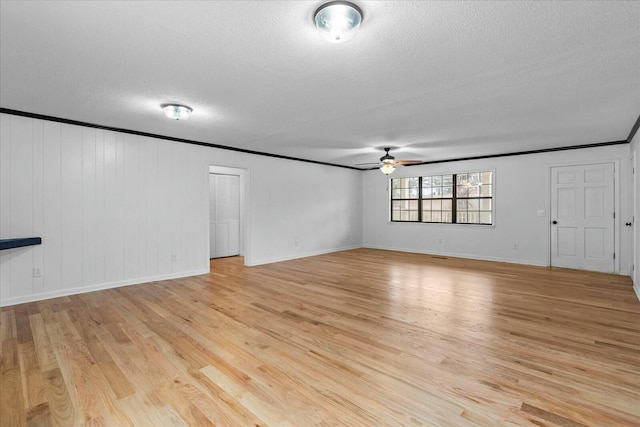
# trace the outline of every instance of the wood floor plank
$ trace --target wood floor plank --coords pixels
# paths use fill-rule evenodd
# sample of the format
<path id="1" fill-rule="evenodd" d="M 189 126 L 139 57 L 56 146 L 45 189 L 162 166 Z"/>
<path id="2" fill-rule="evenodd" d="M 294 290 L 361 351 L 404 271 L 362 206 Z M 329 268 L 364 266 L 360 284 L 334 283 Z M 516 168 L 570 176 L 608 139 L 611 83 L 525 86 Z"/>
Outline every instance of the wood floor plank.
<path id="1" fill-rule="evenodd" d="M 0 425 L 235 426 L 372 426 L 376 425 L 447 426 L 543 425 L 554 426 L 638 426 L 640 422 L 640 306 L 627 277 L 563 269 L 555 269 L 367 249 L 360 249 L 248 268 L 239 257 L 211 260 L 211 274 L 125 287 L 1 308 L 0 315 Z"/>
<path id="2" fill-rule="evenodd" d="M 55 368 L 42 374 L 45 380 L 45 390 L 49 405 L 50 414 L 53 425 L 58 426 L 81 425 L 81 420 L 78 408 L 74 406 L 69 396 L 67 388 L 62 374 L 59 368 Z"/>

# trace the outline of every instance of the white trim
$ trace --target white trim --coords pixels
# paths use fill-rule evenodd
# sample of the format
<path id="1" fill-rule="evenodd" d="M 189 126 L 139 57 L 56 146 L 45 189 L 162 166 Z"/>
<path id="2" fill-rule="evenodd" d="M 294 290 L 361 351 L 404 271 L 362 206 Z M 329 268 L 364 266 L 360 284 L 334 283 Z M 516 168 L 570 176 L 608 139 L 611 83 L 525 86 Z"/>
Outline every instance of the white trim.
<path id="1" fill-rule="evenodd" d="M 208 268 L 196 270 L 149 277 L 145 277 L 127 280 L 105 283 L 83 287 L 72 288 L 24 296 L 0 300 L 0 307 L 8 306 L 66 296 L 79 294 L 127 286 L 154 282 L 181 278 L 186 277 L 208 274 Z"/>
<path id="2" fill-rule="evenodd" d="M 633 285 L 633 289 L 635 293 L 638 300 L 640 301 L 640 288 L 637 283 Z"/>
<path id="3" fill-rule="evenodd" d="M 308 252 L 297 254 L 292 256 L 259 260 L 250 266 L 255 266 L 286 261 L 320 255 L 337 252 L 356 249 L 364 247 L 360 245 L 354 245 L 352 246 L 348 246 L 320 251 Z"/>
<path id="4" fill-rule="evenodd" d="M 392 251 L 413 253 L 439 256 L 443 256 L 473 260 L 499 262 L 544 267 L 550 267 L 544 263 L 533 262 L 526 260 L 516 259 L 497 257 L 481 256 L 458 253 L 446 252 L 427 250 L 420 250 L 388 246 L 372 245 L 367 245 L 363 248 L 386 250 Z"/>

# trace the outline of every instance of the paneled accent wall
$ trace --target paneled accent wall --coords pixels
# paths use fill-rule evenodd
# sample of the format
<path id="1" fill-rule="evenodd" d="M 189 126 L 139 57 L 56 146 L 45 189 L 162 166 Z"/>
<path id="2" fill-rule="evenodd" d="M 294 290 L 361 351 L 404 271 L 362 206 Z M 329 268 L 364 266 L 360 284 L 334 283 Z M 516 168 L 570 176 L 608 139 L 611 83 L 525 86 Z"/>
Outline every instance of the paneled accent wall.
<path id="1" fill-rule="evenodd" d="M 4 114 L 0 114 L 0 239 L 41 236 L 43 245 L 0 251 L 0 306 L 111 287 L 204 273 L 209 270 L 209 166 L 222 166 L 244 169 L 246 173 L 244 208 L 243 254 L 248 265 L 262 264 L 358 247 L 362 245 L 362 179 L 359 171 L 211 148 L 116 132 Z"/>
<path id="2" fill-rule="evenodd" d="M 42 236 L 43 245 L 2 251 L 0 255 L 0 299 L 3 305 L 30 299 L 33 294 L 45 297 L 157 279 L 191 275 L 208 271 L 206 220 L 206 181 L 207 167 L 201 164 L 198 151 L 185 149 L 183 144 L 132 135 L 2 114 L 1 118 L 0 169 L 0 235 L 2 239 L 33 236 Z"/>

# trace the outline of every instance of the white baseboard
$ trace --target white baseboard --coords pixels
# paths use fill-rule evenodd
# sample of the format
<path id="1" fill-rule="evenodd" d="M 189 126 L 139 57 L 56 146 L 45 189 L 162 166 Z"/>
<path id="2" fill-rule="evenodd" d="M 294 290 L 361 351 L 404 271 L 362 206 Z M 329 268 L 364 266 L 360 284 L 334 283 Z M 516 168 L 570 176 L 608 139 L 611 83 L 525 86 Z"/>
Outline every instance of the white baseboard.
<path id="1" fill-rule="evenodd" d="M 420 250 L 387 246 L 365 245 L 364 248 L 376 249 L 394 251 L 424 254 L 469 259 L 487 261 L 501 262 L 526 265 L 546 267 L 549 265 L 543 262 L 539 263 L 520 259 L 516 259 L 496 257 L 482 256 L 457 253 L 445 252 L 429 250 Z"/>
<path id="2" fill-rule="evenodd" d="M 286 261 L 320 255 L 342 251 L 362 248 L 362 245 L 352 245 L 354 246 L 349 246 L 319 251 L 301 253 L 292 256 L 276 258 L 272 258 L 255 261 L 249 266 L 255 266 L 273 263 Z"/>
<path id="3" fill-rule="evenodd" d="M 636 282 L 633 286 L 634 291 L 639 301 L 640 301 L 640 288 Z"/>
<path id="4" fill-rule="evenodd" d="M 78 294 L 132 285 L 180 278 L 210 273 L 208 269 L 196 270 L 169 274 L 149 277 L 145 277 L 127 280 L 99 284 L 83 287 L 65 289 L 12 298 L 0 299 L 0 307 L 8 306 L 25 303 Z"/>

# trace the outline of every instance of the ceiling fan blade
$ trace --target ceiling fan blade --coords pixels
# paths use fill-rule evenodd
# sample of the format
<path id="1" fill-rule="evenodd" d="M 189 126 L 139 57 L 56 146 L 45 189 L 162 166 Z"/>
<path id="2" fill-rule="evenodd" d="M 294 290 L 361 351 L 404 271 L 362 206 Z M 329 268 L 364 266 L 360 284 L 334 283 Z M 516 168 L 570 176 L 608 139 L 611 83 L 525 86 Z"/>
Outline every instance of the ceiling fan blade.
<path id="1" fill-rule="evenodd" d="M 395 161 L 396 166 L 397 165 L 407 165 L 423 163 L 423 161 L 421 160 L 399 160 Z"/>
<path id="2" fill-rule="evenodd" d="M 379 165 L 379 162 L 372 162 L 368 163 L 363 163 L 355 164 L 355 166 L 360 166 L 375 165 Z"/>

